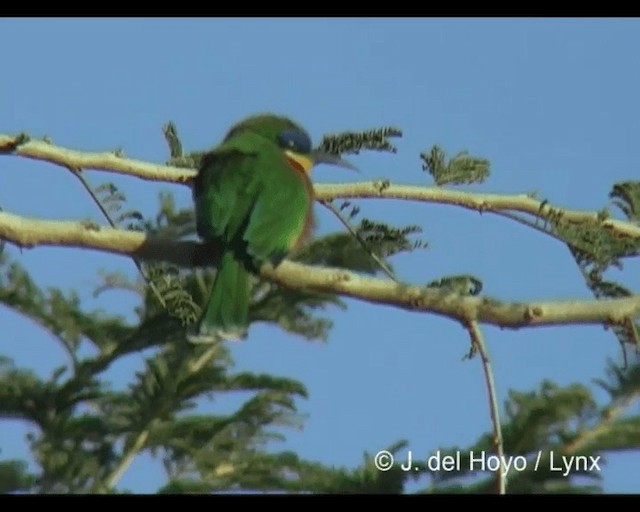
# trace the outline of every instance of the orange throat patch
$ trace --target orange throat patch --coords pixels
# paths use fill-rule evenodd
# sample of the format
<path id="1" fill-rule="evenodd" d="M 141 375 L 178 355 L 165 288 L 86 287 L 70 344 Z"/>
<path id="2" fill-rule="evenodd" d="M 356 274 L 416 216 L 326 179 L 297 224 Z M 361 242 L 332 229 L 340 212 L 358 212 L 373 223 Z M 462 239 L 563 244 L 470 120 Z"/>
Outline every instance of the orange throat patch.
<path id="1" fill-rule="evenodd" d="M 301 173 L 306 174 L 306 170 L 302 164 L 293 158 L 288 156 L 287 155 L 286 159 L 290 167 L 297 171 Z"/>
<path id="2" fill-rule="evenodd" d="M 290 167 L 294 170 L 304 175 L 308 175 L 313 167 L 313 161 L 310 157 L 290 151 L 286 150 L 284 153 L 287 161 Z"/>

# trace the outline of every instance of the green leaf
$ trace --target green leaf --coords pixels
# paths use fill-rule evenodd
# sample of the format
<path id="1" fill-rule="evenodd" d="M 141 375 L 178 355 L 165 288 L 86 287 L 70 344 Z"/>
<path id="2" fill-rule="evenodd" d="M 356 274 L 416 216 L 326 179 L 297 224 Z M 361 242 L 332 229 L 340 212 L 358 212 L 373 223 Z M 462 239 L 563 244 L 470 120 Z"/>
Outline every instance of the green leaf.
<path id="1" fill-rule="evenodd" d="M 317 149 L 323 152 L 334 154 L 352 153 L 357 154 L 362 150 L 368 150 L 383 151 L 395 153 L 397 149 L 388 139 L 391 137 L 402 137 L 402 132 L 400 129 L 389 126 L 371 130 L 356 132 L 344 132 L 333 135 L 325 135 Z"/>
<path id="2" fill-rule="evenodd" d="M 427 152 L 420 153 L 420 157 L 423 162 L 423 170 L 429 173 L 433 178 L 437 186 L 439 186 L 451 183 L 454 184 L 481 183 L 487 179 L 490 173 L 490 163 L 488 159 L 470 156 L 466 151 L 460 152 L 448 160 L 444 151 L 439 146 L 435 145 Z"/>
<path id="3" fill-rule="evenodd" d="M 615 205 L 618 206 L 629 220 L 636 223 L 640 222 L 640 181 L 628 181 L 615 184 L 609 195 Z"/>

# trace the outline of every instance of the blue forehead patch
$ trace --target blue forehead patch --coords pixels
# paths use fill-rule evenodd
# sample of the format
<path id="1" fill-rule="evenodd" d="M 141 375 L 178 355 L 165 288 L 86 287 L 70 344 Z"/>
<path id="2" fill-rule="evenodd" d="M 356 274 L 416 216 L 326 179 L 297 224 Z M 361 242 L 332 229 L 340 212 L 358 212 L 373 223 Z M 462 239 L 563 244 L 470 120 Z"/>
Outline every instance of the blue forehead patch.
<path id="1" fill-rule="evenodd" d="M 311 141 L 308 135 L 304 132 L 293 130 L 288 130 L 281 133 L 278 138 L 281 146 L 286 149 L 290 149 L 299 153 L 311 153 Z"/>

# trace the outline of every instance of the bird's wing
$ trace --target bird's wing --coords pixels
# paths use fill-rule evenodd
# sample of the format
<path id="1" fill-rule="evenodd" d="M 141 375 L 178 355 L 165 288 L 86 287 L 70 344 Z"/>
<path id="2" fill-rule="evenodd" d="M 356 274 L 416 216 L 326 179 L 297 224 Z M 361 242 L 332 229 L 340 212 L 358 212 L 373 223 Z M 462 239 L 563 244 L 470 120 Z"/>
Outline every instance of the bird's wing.
<path id="1" fill-rule="evenodd" d="M 193 193 L 195 203 L 197 231 L 198 235 L 205 239 L 221 240 L 226 243 L 231 243 L 246 222 L 254 203 L 258 184 L 253 172 L 256 164 L 256 154 L 246 152 L 233 149 L 222 148 L 212 151 L 204 156 L 199 172 L 195 179 Z"/>
<path id="2" fill-rule="evenodd" d="M 268 260 L 273 264 L 278 264 L 296 245 L 307 229 L 306 223 L 311 223 L 312 191 L 310 182 L 296 171 L 288 168 L 285 163 L 263 170 L 268 179 L 264 179 L 263 184 L 252 211 L 243 237 L 247 244 L 247 252 L 260 264 Z"/>

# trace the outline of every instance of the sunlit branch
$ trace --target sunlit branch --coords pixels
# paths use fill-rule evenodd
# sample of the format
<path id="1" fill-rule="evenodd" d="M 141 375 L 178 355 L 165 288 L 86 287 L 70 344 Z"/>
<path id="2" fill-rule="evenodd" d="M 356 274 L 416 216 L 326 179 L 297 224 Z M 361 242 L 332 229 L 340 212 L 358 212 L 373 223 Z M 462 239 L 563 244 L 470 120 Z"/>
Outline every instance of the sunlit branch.
<path id="1" fill-rule="evenodd" d="M 625 236 L 640 239 L 640 226 L 615 219 L 602 219 L 599 212 L 565 209 L 534 197 L 530 194 L 498 194 L 465 192 L 446 188 L 396 184 L 381 180 L 342 184 L 316 184 L 314 188 L 318 200 L 325 201 L 341 198 L 382 198 L 453 205 L 480 212 L 518 212 L 528 214 L 543 221 L 550 216 L 572 222 L 596 224 Z M 0 153 L 49 162 L 65 168 L 77 168 L 98 170 L 127 175 L 150 181 L 159 181 L 189 185 L 197 172 L 193 169 L 187 169 L 156 164 L 125 158 L 113 152 L 81 152 L 22 136 L 0 134 Z"/>
<path id="2" fill-rule="evenodd" d="M 497 393 L 490 357 L 485 343 L 483 334 L 477 322 L 473 320 L 465 323 L 472 343 L 473 349 L 479 353 L 481 357 L 486 386 L 493 432 L 494 447 L 499 460 L 504 461 L 505 459 Z M 498 494 L 506 494 L 506 471 L 501 462 L 496 472 L 496 490 Z"/>
<path id="3" fill-rule="evenodd" d="M 640 315 L 640 295 L 606 300 L 576 300 L 525 302 L 504 302 L 486 297 L 466 296 L 442 290 L 367 277 L 342 269 L 317 267 L 286 261 L 274 269 L 266 264 L 261 270 L 262 277 L 289 288 L 334 293 L 372 303 L 385 304 L 412 311 L 426 311 L 463 322 L 472 320 L 508 328 L 516 328 L 565 324 L 624 324 L 628 319 Z M 0 239 L 20 247 L 59 246 L 93 249 L 115 254 L 149 260 L 164 261 L 187 267 L 214 264 L 216 259 L 216 248 L 196 242 L 184 241 L 179 242 L 147 236 L 144 232 L 114 229 L 89 222 L 56 221 L 27 218 L 0 211 Z"/>

